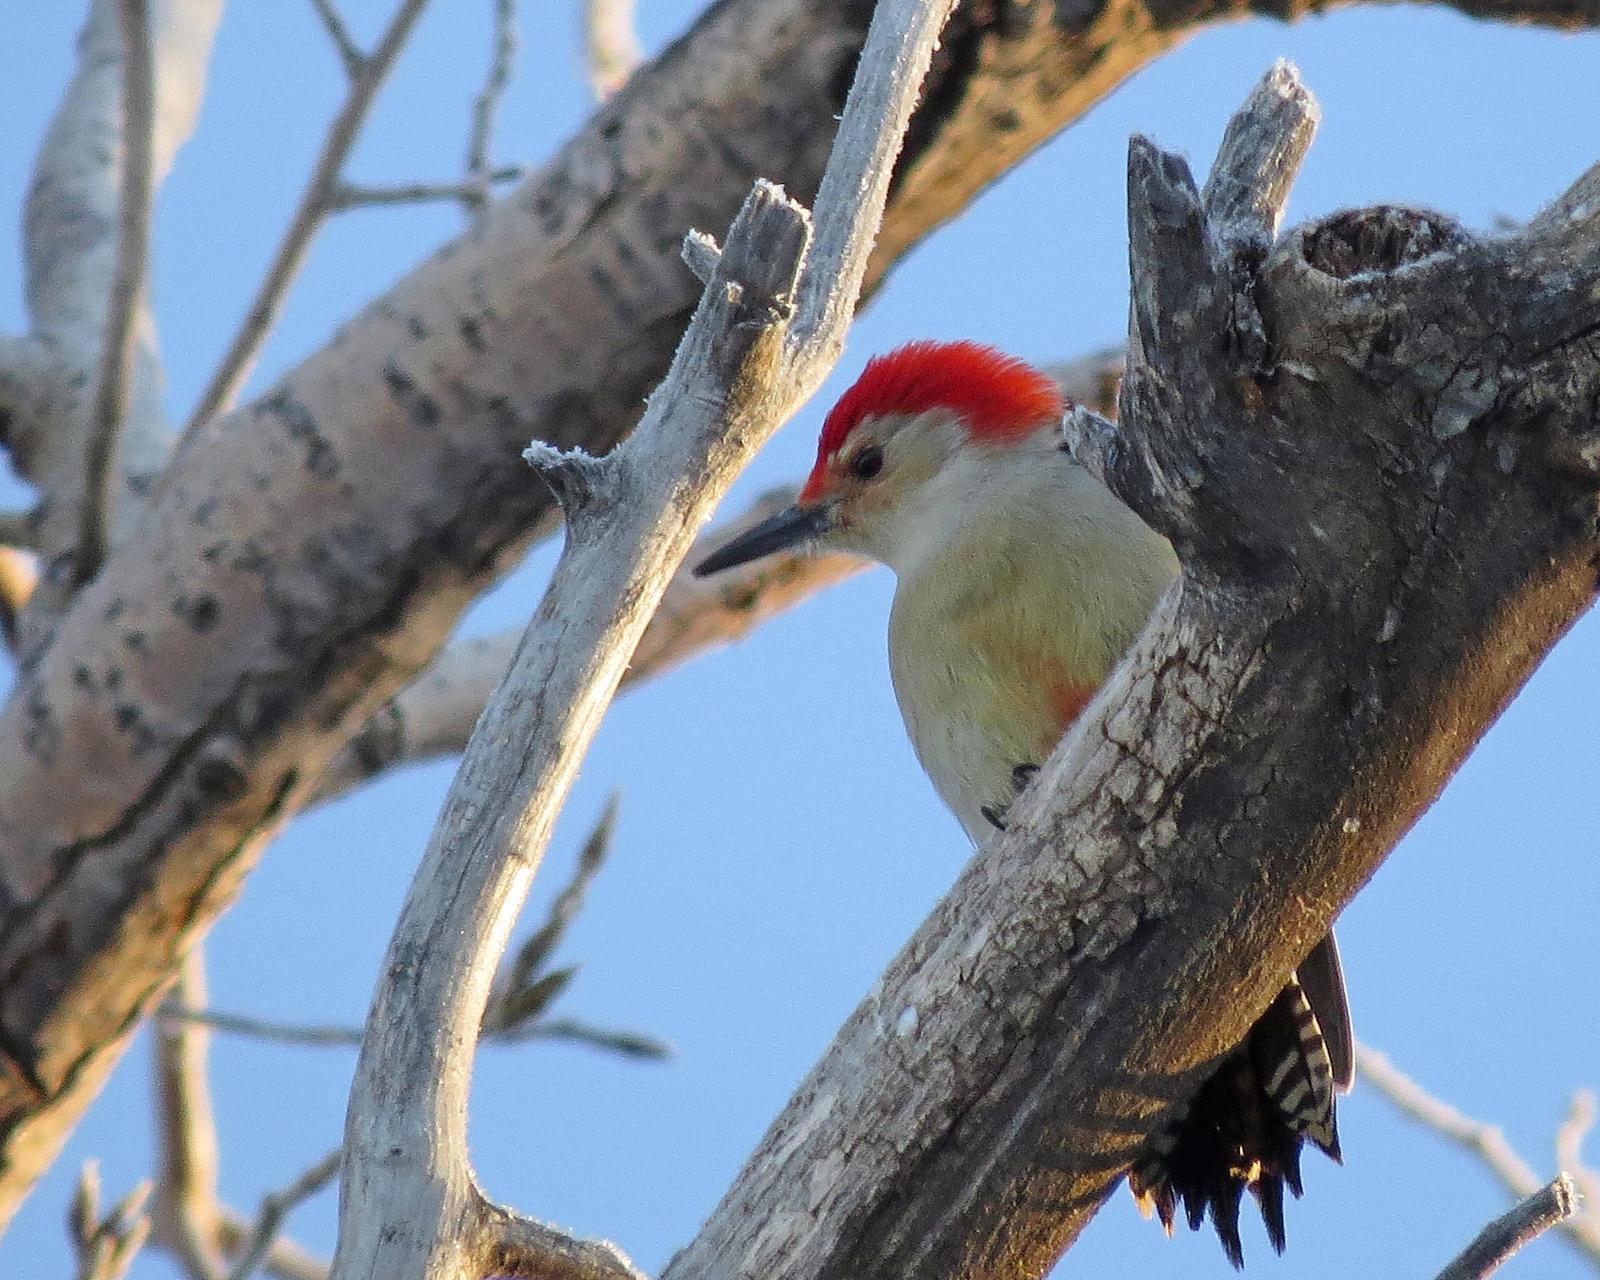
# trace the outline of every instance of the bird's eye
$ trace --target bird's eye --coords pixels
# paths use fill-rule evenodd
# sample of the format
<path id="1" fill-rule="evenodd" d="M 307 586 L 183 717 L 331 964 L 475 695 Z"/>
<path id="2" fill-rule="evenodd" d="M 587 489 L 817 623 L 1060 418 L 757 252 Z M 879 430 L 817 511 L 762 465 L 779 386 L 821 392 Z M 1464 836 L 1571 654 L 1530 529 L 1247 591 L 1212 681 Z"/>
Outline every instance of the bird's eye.
<path id="1" fill-rule="evenodd" d="M 857 478 L 870 481 L 882 471 L 884 460 L 882 450 L 874 445 L 863 449 L 851 460 L 850 469 Z"/>

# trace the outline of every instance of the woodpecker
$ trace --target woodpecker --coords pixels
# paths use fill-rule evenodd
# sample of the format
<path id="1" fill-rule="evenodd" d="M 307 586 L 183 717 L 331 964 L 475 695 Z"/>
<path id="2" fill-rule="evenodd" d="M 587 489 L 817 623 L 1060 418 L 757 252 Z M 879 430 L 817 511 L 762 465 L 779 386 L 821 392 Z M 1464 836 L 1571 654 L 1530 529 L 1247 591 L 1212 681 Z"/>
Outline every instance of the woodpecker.
<path id="1" fill-rule="evenodd" d="M 786 548 L 852 552 L 888 565 L 898 579 L 887 633 L 891 678 L 911 743 L 938 793 L 976 844 L 1004 825 L 1006 810 L 1130 646 L 1179 568 L 1173 549 L 1064 451 L 1058 430 L 1065 403 L 1057 385 L 1041 372 L 978 343 L 917 342 L 871 360 L 825 418 L 814 466 L 795 504 L 737 537 L 695 567 L 704 576 Z M 1302 1194 L 1298 1155 L 1304 1139 L 1340 1160 L 1333 1098 L 1353 1083 L 1353 1043 L 1338 953 L 1331 934 L 1316 947 L 1239 1047 L 1226 1057 L 1185 1110 L 1156 1135 L 1128 1174 L 1140 1210 L 1155 1213 L 1170 1235 L 1180 1205 L 1194 1230 L 1209 1212 L 1230 1262 L 1243 1266 L 1237 1216 L 1245 1188 L 1257 1199 L 1273 1248 L 1284 1250 L 1283 1188 Z"/>

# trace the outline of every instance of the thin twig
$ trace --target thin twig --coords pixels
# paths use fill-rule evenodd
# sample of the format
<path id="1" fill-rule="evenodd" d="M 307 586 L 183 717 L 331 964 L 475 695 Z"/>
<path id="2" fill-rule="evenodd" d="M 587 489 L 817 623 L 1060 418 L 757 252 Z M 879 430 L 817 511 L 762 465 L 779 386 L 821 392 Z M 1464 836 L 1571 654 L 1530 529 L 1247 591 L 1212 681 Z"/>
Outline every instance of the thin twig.
<path id="1" fill-rule="evenodd" d="M 260 1268 L 278 1280 L 327 1280 L 331 1264 L 280 1233 L 271 1243 Z M 218 1239 L 220 1247 L 231 1256 L 238 1256 L 253 1237 L 254 1224 L 237 1211 L 221 1205 L 218 1226 Z"/>
<path id="2" fill-rule="evenodd" d="M 518 44 L 516 8 L 515 0 L 494 0 L 495 16 L 492 52 L 486 80 L 474 101 L 466 159 L 463 204 L 471 216 L 478 217 L 487 201 L 489 184 L 493 181 L 489 158 L 494 127 L 501 100 L 510 80 Z"/>
<path id="3" fill-rule="evenodd" d="M 511 1028 L 493 1033 L 493 1039 L 504 1044 L 535 1040 L 555 1040 L 582 1044 L 628 1057 L 659 1061 L 667 1060 L 675 1056 L 672 1044 L 657 1038 L 639 1033 L 601 1028 L 577 1019 L 542 1019 L 530 1026 Z"/>
<path id="4" fill-rule="evenodd" d="M 544 973 L 545 966 L 582 906 L 589 885 L 602 866 L 612 843 L 619 800 L 615 791 L 608 798 L 601 815 L 582 846 L 571 880 L 557 893 L 544 923 L 525 940 L 497 983 L 485 1010 L 482 1035 L 510 1032 L 536 1022 L 573 973 L 571 969 L 550 974 Z"/>
<path id="5" fill-rule="evenodd" d="M 362 75 L 366 62 L 366 56 L 352 36 L 332 0 L 311 0 L 312 5 L 333 44 L 349 77 L 353 80 Z"/>
<path id="6" fill-rule="evenodd" d="M 1578 1192 L 1571 1179 L 1562 1175 L 1522 1201 L 1510 1211 L 1492 1222 L 1438 1275 L 1437 1280 L 1483 1280 L 1523 1247 L 1550 1228 L 1570 1218 L 1575 1211 Z"/>
<path id="7" fill-rule="evenodd" d="M 217 1031 L 287 1044 L 316 1047 L 360 1046 L 363 1031 L 357 1026 L 315 1025 L 284 1023 L 211 1009 L 166 1003 L 158 1011 L 158 1018 L 163 1021 L 199 1024 Z"/>
<path id="8" fill-rule="evenodd" d="M 380 186 L 340 182 L 329 195 L 329 212 L 336 213 L 366 207 L 394 206 L 446 201 L 469 202 L 480 189 L 476 182 L 420 182 Z M 521 166 L 505 166 L 486 173 L 484 180 L 488 183 L 500 183 L 518 180 L 525 174 Z"/>
<path id="9" fill-rule="evenodd" d="M 1463 1148 L 1489 1170 L 1515 1198 L 1524 1199 L 1539 1192 L 1540 1180 L 1525 1160 L 1512 1148 L 1501 1129 L 1468 1116 L 1437 1097 L 1392 1065 L 1385 1055 L 1365 1045 L 1356 1046 L 1359 1076 L 1369 1082 L 1408 1118 Z M 1563 1234 L 1593 1262 L 1600 1265 L 1600 1214 L 1593 1209 L 1597 1201 L 1591 1200 L 1586 1209 L 1561 1221 Z M 1582 1139 L 1571 1113 L 1557 1140 L 1566 1172 L 1593 1180 L 1594 1172 L 1583 1169 L 1576 1157 L 1576 1143 Z M 1562 1143 L 1570 1144 L 1574 1162 L 1570 1166 Z"/>
<path id="10" fill-rule="evenodd" d="M 465 639 L 448 645 L 419 677 L 363 725 L 330 764 L 318 784 L 311 804 L 326 803 L 394 767 L 462 750 L 487 701 L 510 664 L 521 632 Z M 631 659 L 619 689 L 629 690 L 716 646 L 737 642 L 770 618 L 866 567 L 863 560 L 842 554 L 813 555 L 781 553 L 708 578 L 697 578 L 686 566 L 676 573 Z M 709 529 L 697 539 L 686 560 L 687 566 L 794 501 L 798 486 L 782 486 L 761 495 L 749 509 Z"/>
<path id="11" fill-rule="evenodd" d="M 101 1187 L 97 1160 L 88 1160 L 83 1166 L 68 1212 L 68 1228 L 77 1259 L 77 1280 L 120 1280 L 149 1233 L 149 1221 L 143 1209 L 152 1188 L 148 1181 L 139 1182 L 101 1220 L 98 1209 Z"/>
<path id="12" fill-rule="evenodd" d="M 282 308 L 286 293 L 306 258 L 310 244 L 331 210 L 330 198 L 352 146 L 380 89 L 428 0 L 401 0 L 377 45 L 352 73 L 345 101 L 330 124 L 326 138 L 290 224 L 245 315 L 184 430 L 180 447 L 189 443 L 207 421 L 233 404 Z M 326 24 L 333 9 L 317 4 Z"/>
<path id="13" fill-rule="evenodd" d="M 625 84 L 644 57 L 634 24 L 634 0 L 586 0 L 585 13 L 586 54 L 590 84 L 597 99 L 604 102 Z"/>
<path id="14" fill-rule="evenodd" d="M 229 1275 L 227 1280 L 247 1280 L 263 1262 L 287 1215 L 299 1204 L 324 1188 L 339 1174 L 342 1161 L 342 1149 L 336 1147 L 282 1190 L 264 1196 L 253 1232 Z"/>
<path id="15" fill-rule="evenodd" d="M 106 313 L 101 359 L 85 455 L 85 475 L 80 516 L 80 535 L 74 569 L 76 582 L 86 582 L 94 575 L 107 554 L 113 478 L 111 463 L 131 397 L 138 311 L 146 280 L 154 185 L 153 134 L 155 91 L 150 22 L 147 0 L 116 0 L 122 43 L 122 162 L 115 266 Z"/>
<path id="16" fill-rule="evenodd" d="M 1393 1065 L 1384 1054 L 1366 1045 L 1357 1045 L 1358 1078 L 1365 1078 L 1409 1118 L 1464 1148 L 1491 1170 L 1515 1197 L 1525 1198 L 1536 1193 L 1541 1184 L 1535 1172 L 1509 1144 L 1500 1128 L 1472 1118 L 1432 1094 Z"/>
<path id="17" fill-rule="evenodd" d="M 159 1166 L 152 1209 L 154 1243 L 177 1258 L 191 1280 L 222 1280 L 227 1266 L 218 1242 L 217 1160 L 218 1146 L 207 1073 L 208 1031 L 203 1022 L 157 1019 L 153 1038 Z M 207 998 L 202 948 L 198 944 L 188 953 L 168 999 L 189 1007 L 203 1007 Z"/>

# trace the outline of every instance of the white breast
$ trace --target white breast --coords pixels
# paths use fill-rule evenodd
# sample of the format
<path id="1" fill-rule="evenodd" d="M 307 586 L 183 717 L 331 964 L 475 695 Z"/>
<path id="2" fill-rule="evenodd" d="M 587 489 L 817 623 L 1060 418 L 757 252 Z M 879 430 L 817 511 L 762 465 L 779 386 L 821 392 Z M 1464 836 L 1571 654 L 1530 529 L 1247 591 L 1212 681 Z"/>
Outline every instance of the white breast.
<path id="1" fill-rule="evenodd" d="M 949 468 L 939 482 L 957 492 L 933 496 L 948 518 L 915 529 L 915 548 L 902 545 L 889 561 L 900 577 L 889 627 L 890 668 L 897 697 L 915 751 L 938 791 L 975 843 L 995 829 L 983 810 L 1002 814 L 1015 795 L 1014 769 L 1043 761 L 1092 689 L 1098 688 L 1140 628 L 1178 567 L 1170 547 L 1065 455 L 1050 447 L 1003 467 Z"/>

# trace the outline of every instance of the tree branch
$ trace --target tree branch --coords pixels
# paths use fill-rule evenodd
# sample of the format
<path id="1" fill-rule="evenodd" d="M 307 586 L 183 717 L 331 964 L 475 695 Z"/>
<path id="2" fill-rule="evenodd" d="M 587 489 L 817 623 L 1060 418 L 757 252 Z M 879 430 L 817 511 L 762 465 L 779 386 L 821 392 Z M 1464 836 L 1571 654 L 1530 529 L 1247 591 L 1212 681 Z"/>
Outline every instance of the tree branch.
<path id="1" fill-rule="evenodd" d="M 173 1254 L 191 1280 L 222 1280 L 228 1271 L 218 1237 L 217 1138 L 207 1077 L 208 1031 L 204 1024 L 157 1019 L 153 1032 L 159 1162 L 151 1211 L 153 1244 Z M 207 1000 L 203 953 L 198 944 L 188 955 L 170 997 L 186 1006 L 203 1007 Z"/>
<path id="2" fill-rule="evenodd" d="M 311 0 L 312 7 L 334 47 L 348 77 L 354 82 L 366 71 L 367 58 L 350 32 L 333 0 Z"/>
<path id="3" fill-rule="evenodd" d="M 597 100 L 604 102 L 616 93 L 627 81 L 643 60 L 642 50 L 634 26 L 634 0 L 585 0 L 584 21 L 586 58 L 590 84 Z"/>
<path id="4" fill-rule="evenodd" d="M 493 0 L 494 10 L 492 49 L 488 72 L 483 86 L 474 100 L 466 158 L 463 202 L 473 217 L 478 217 L 487 201 L 492 177 L 490 154 L 493 131 L 500 101 L 510 80 L 518 44 L 515 0 Z"/>
<path id="5" fill-rule="evenodd" d="M 101 1219 L 99 1213 L 100 1182 L 97 1162 L 90 1160 L 83 1166 L 69 1211 L 68 1224 L 78 1261 L 77 1280 L 120 1280 L 143 1244 L 150 1228 L 143 1207 L 151 1189 L 148 1182 L 138 1184 Z"/>
<path id="6" fill-rule="evenodd" d="M 521 634 L 509 632 L 455 642 L 446 648 L 422 676 L 364 724 L 320 778 L 311 804 L 329 801 L 391 768 L 461 751 L 491 694 L 506 672 Z M 864 563 L 846 555 L 809 556 L 786 553 L 703 580 L 683 568 L 674 575 L 623 677 L 620 689 L 627 690 L 710 648 L 739 641 L 761 623 L 861 569 Z M 792 502 L 796 489 L 787 487 L 764 494 L 746 513 L 700 535 L 685 562 L 689 563 Z"/>
<path id="7" fill-rule="evenodd" d="M 0 407 L 0 432 L 16 467 L 42 494 L 35 541 L 45 563 L 44 590 L 34 593 L 20 647 L 33 654 L 77 587 L 80 540 L 114 541 L 129 525 L 171 445 L 161 405 L 160 359 L 140 286 L 150 191 L 160 184 L 197 116 L 222 0 L 162 0 L 153 45 L 139 39 L 126 77 L 120 0 L 93 0 L 79 45 L 77 67 L 41 145 L 28 189 L 23 240 L 31 334 L 24 340 L 31 374 L 23 386 L 0 377 L 0 397 L 23 395 Z"/>
<path id="8" fill-rule="evenodd" d="M 339 182 L 329 195 L 328 206 L 332 213 L 367 207 L 378 207 L 447 201 L 470 202 L 479 190 L 478 182 L 421 182 L 380 186 Z M 492 170 L 483 177 L 486 183 L 497 183 L 513 181 L 524 177 L 522 169 L 513 166 Z"/>
<path id="9" fill-rule="evenodd" d="M 153 166 L 155 91 L 151 26 L 147 0 L 116 0 L 122 46 L 122 162 L 115 262 L 106 314 L 101 360 L 85 459 L 85 480 L 74 578 L 81 583 L 93 576 L 105 558 L 108 544 L 107 521 L 113 498 L 111 465 L 116 439 L 129 411 L 135 354 L 135 326 L 145 290 L 154 186 Z"/>
<path id="10" fill-rule="evenodd" d="M 1577 1190 L 1570 1178 L 1563 1175 L 1528 1197 L 1510 1211 L 1487 1226 L 1458 1257 L 1439 1273 L 1437 1280 L 1481 1280 L 1494 1272 L 1515 1253 L 1550 1228 L 1570 1218 L 1577 1208 Z"/>
<path id="11" fill-rule="evenodd" d="M 313 239 L 332 210 L 332 198 L 350 150 L 379 91 L 428 0 L 400 0 L 372 53 L 352 61 L 349 37 L 331 4 L 317 2 L 317 9 L 343 58 L 351 78 L 344 103 L 331 121 L 321 149 L 291 220 L 241 323 L 186 425 L 180 447 L 189 444 L 212 418 L 232 405 L 278 316 L 289 287 L 302 266 Z"/>
<path id="12" fill-rule="evenodd" d="M 821 187 L 814 220 L 770 184 L 758 183 L 731 228 L 699 308 L 637 432 L 604 460 L 535 443 L 526 453 L 567 511 L 568 540 L 550 586 L 503 683 L 473 734 L 395 931 L 371 1014 L 351 1096 L 335 1280 L 411 1274 L 452 1277 L 548 1264 L 549 1250 L 578 1248 L 486 1204 L 470 1173 L 465 1121 L 469 1069 L 495 966 L 569 784 L 638 640 L 698 527 L 752 454 L 827 373 L 840 351 L 888 189 L 893 160 L 950 4 L 889 0 L 876 10 Z M 608 1253 L 606 1274 L 632 1272 Z"/>
<path id="13" fill-rule="evenodd" d="M 264 1197 L 253 1229 L 241 1244 L 238 1259 L 228 1273 L 227 1280 L 248 1280 L 269 1256 L 271 1248 L 278 1237 L 283 1221 L 295 1207 L 324 1188 L 339 1175 L 342 1161 L 342 1148 L 335 1148 L 282 1189 Z"/>
<path id="14" fill-rule="evenodd" d="M 1531 1167 L 1510 1145 L 1500 1128 L 1472 1118 L 1432 1094 L 1392 1064 L 1385 1055 L 1365 1045 L 1357 1045 L 1359 1077 L 1374 1087 L 1409 1119 L 1462 1148 L 1504 1185 L 1514 1198 L 1526 1199 L 1539 1193 L 1540 1180 Z M 1581 1092 L 1574 1096 L 1573 1109 L 1557 1137 L 1557 1166 L 1583 1190 L 1585 1200 L 1559 1224 L 1566 1238 L 1594 1264 L 1600 1264 L 1600 1196 L 1591 1197 L 1589 1187 L 1596 1175 L 1581 1162 L 1581 1140 L 1591 1118 L 1584 1110 L 1582 1099 L 1591 1096 Z"/>

